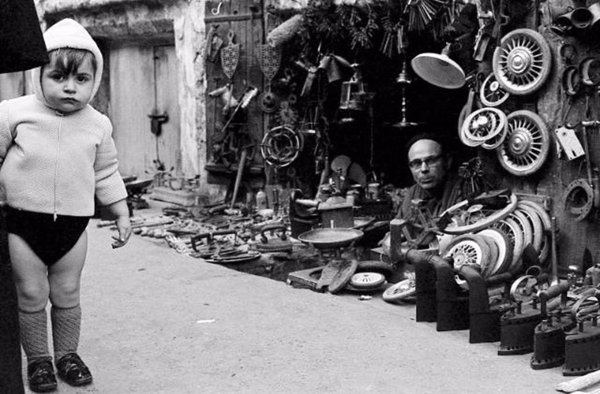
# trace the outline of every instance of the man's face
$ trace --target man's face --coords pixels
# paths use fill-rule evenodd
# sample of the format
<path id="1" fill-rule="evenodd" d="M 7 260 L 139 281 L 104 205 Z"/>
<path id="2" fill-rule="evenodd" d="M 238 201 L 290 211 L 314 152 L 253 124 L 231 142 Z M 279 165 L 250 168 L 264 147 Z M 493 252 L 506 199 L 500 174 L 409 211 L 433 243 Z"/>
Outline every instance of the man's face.
<path id="1" fill-rule="evenodd" d="M 448 164 L 446 159 L 442 154 L 442 148 L 440 144 L 435 141 L 428 139 L 422 139 L 414 143 L 409 149 L 408 156 L 409 167 L 413 176 L 414 181 L 425 190 L 430 190 L 435 189 L 442 184 L 446 176 L 448 168 Z"/>

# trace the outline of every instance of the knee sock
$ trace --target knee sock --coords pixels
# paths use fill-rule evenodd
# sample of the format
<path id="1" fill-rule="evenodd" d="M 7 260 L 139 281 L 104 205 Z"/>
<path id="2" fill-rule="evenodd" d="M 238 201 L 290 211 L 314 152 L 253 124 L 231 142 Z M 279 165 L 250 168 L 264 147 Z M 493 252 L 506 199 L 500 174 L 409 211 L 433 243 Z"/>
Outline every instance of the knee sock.
<path id="1" fill-rule="evenodd" d="M 68 353 L 76 353 L 78 348 L 81 322 L 81 309 L 79 304 L 77 306 L 69 308 L 60 308 L 53 305 L 51 309 L 51 316 L 53 340 L 55 360 L 57 361 L 63 356 Z"/>
<path id="2" fill-rule="evenodd" d="M 20 310 L 19 313 L 19 318 L 21 341 L 22 346 L 29 362 L 44 358 L 49 358 L 50 356 L 48 345 L 47 320 L 47 314 L 45 309 L 35 312 L 27 312 Z"/>

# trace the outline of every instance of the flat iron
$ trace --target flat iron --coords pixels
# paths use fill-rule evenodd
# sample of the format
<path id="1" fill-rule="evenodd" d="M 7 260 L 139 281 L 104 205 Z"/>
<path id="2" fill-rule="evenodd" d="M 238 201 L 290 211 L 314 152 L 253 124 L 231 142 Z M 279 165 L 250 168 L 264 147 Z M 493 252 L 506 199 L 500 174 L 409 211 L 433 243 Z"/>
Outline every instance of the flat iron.
<path id="1" fill-rule="evenodd" d="M 541 321 L 544 317 L 541 310 L 537 293 L 537 287 L 547 282 L 547 275 L 541 275 L 541 277 L 536 277 L 532 275 L 523 275 L 512 283 L 510 290 L 510 299 L 514 305 L 509 310 L 501 316 L 500 325 L 500 346 L 498 350 L 498 355 L 512 355 L 525 354 L 533 351 L 533 336 L 535 328 Z"/>
<path id="2" fill-rule="evenodd" d="M 576 302 L 571 311 L 571 319 L 577 323 L 577 327 L 567 332 L 565 338 L 565 362 L 563 366 L 563 376 L 577 376 L 586 374 L 600 369 L 600 327 L 597 323 L 598 315 L 598 299 L 599 293 L 595 291 L 587 294 Z M 583 308 L 586 302 L 592 298 L 595 299 L 594 305 Z"/>

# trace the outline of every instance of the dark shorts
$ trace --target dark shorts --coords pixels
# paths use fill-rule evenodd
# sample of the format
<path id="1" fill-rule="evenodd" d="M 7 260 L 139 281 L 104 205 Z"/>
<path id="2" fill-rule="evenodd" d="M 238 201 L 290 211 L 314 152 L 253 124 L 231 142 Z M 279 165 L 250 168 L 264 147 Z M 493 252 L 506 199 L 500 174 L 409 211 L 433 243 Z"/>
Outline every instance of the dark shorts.
<path id="1" fill-rule="evenodd" d="M 53 215 L 33 212 L 6 207 L 6 214 L 7 232 L 15 234 L 21 237 L 29 246 L 33 251 L 47 266 L 51 266 L 71 250 L 85 230 L 89 222 L 90 217 L 81 217 L 58 215 L 55 222 Z"/>

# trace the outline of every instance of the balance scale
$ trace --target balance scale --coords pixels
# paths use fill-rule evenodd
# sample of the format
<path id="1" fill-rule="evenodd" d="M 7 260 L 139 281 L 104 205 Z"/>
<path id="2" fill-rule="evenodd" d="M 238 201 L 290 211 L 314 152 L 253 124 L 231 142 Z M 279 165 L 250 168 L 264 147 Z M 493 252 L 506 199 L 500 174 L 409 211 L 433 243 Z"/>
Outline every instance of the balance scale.
<path id="1" fill-rule="evenodd" d="M 349 268 L 352 263 L 342 257 L 342 253 L 343 249 L 352 245 L 357 240 L 364 236 L 362 231 L 350 228 L 318 228 L 299 234 L 298 239 L 302 242 L 308 244 L 316 248 L 319 252 L 324 266 L 292 272 L 288 274 L 288 284 L 311 289 L 316 291 L 323 292 L 328 289 L 331 284 L 335 276 L 343 270 L 355 271 Z"/>

